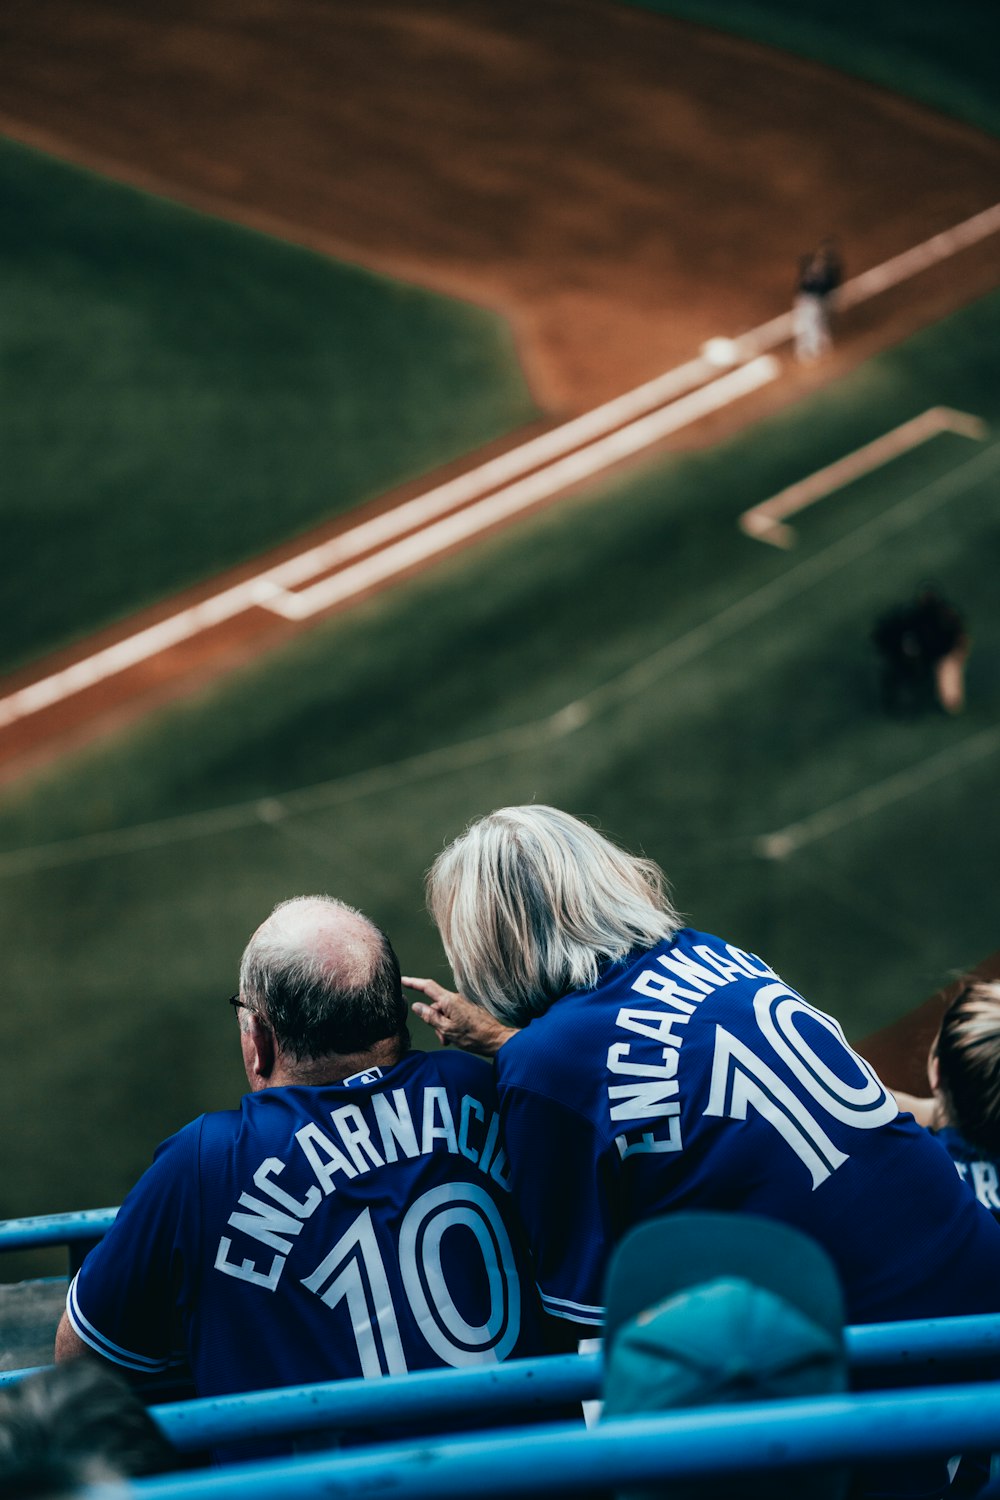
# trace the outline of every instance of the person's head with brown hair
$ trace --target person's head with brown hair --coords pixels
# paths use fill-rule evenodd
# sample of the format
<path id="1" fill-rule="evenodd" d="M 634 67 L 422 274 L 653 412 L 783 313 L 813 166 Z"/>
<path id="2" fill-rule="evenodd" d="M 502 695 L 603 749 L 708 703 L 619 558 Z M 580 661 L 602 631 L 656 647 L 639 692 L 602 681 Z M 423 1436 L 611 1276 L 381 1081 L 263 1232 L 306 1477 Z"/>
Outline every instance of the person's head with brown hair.
<path id="1" fill-rule="evenodd" d="M 942 1124 L 952 1125 L 968 1142 L 995 1157 L 1000 1157 L 1000 981 L 973 981 L 965 985 L 946 1010 L 929 1057 L 929 1079 L 938 1104 Z"/>

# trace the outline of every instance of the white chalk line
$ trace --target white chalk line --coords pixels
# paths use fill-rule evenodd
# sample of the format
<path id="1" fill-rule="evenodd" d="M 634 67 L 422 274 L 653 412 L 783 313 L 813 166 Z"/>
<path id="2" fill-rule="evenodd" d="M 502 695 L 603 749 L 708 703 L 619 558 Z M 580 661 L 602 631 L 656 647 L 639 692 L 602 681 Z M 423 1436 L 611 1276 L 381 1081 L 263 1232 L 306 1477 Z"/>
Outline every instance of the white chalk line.
<path id="1" fill-rule="evenodd" d="M 217 808 L 0 853 L 0 877 L 18 875 L 109 856 L 146 851 L 180 842 L 239 831 L 259 825 L 277 826 L 290 817 L 396 790 L 409 784 L 483 764 L 496 758 L 534 748 L 566 731 L 551 732 L 549 718 L 499 731 L 304 788 Z"/>
<path id="2" fill-rule="evenodd" d="M 560 711 L 572 719 L 582 715 L 581 722 L 593 712 L 608 705 L 607 694 L 621 692 L 627 697 L 652 685 L 663 672 L 682 665 L 827 578 L 893 534 L 928 516 L 932 511 L 984 477 L 1000 469 L 1000 443 L 992 445 L 868 521 L 860 527 L 730 606 L 606 684 Z"/>
<path id="3" fill-rule="evenodd" d="M 288 818 L 378 794 L 391 793 L 407 785 L 479 766 L 504 756 L 525 753 L 567 737 L 600 714 L 650 688 L 668 672 L 683 667 L 880 544 L 884 538 L 916 522 L 1000 467 L 1000 446 L 998 442 L 868 522 L 863 527 L 726 608 L 585 695 L 541 718 L 307 787 L 223 807 L 0 853 L 0 878 L 116 855 L 142 852 L 174 843 L 261 826 L 278 826 Z M 762 840 L 740 839 L 733 844 L 760 855 Z"/>
<path id="4" fill-rule="evenodd" d="M 432 525 L 297 594 L 287 593 L 286 585 L 315 571 L 312 563 L 321 552 L 327 559 L 338 545 L 356 546 L 358 533 L 365 531 L 370 545 L 371 529 L 389 521 L 395 511 L 312 551 L 247 580 L 0 700 L 1 728 L 124 671 L 258 605 L 297 621 L 355 596 L 601 470 L 778 377 L 780 368 L 772 356 L 762 356 L 692 393 L 556 462 L 550 467 Z"/>
<path id="5" fill-rule="evenodd" d="M 770 356 L 762 356 L 728 375 L 615 432 L 480 501 L 417 532 L 301 592 L 272 599 L 268 605 L 290 619 L 301 620 L 352 597 L 452 547 L 646 449 L 655 442 L 776 379 L 781 372 L 777 360 Z"/>
<path id="6" fill-rule="evenodd" d="M 294 610 L 310 608 L 289 603 L 287 591 L 433 519 L 497 486 L 614 429 L 622 422 L 703 384 L 717 369 L 703 355 L 428 492 L 299 555 L 0 700 L 0 728 L 18 721 L 169 649 L 252 608 L 260 607 L 301 619 Z M 1000 203 L 844 284 L 839 293 L 841 306 L 853 305 L 1000 230 Z M 786 312 L 731 342 L 738 360 L 751 360 L 791 338 L 791 314 Z M 369 573 L 362 569 L 355 577 L 357 594 L 372 586 Z M 312 595 L 316 611 L 329 606 L 322 591 Z M 330 586 L 330 594 L 337 603 L 352 595 Z M 397 571 L 413 565 L 403 561 Z M 484 528 L 496 522 L 484 518 Z"/>
<path id="7" fill-rule="evenodd" d="M 922 790 L 966 767 L 1000 752 L 1000 725 L 994 725 L 927 759 L 868 787 L 855 792 L 793 824 L 761 837 L 757 842 L 757 851 L 765 858 L 773 860 L 783 859 L 803 848 Z"/>
<path id="8" fill-rule="evenodd" d="M 740 528 L 751 538 L 788 550 L 796 543 L 795 529 L 782 524 L 783 518 L 797 513 L 945 431 L 981 441 L 986 439 L 988 428 L 980 418 L 945 407 L 933 407 L 742 513 L 738 521 Z"/>
<path id="9" fill-rule="evenodd" d="M 260 577 L 280 590 L 290 589 L 401 536 L 566 453 L 632 419 L 682 395 L 709 379 L 716 372 L 707 360 L 699 358 L 678 367 L 554 429 L 468 471 L 267 571 Z"/>
<path id="10" fill-rule="evenodd" d="M 996 204 L 965 221 L 937 235 L 844 283 L 837 293 L 837 306 L 841 309 L 849 307 L 885 291 L 918 273 L 993 234 L 1000 231 L 1000 204 Z"/>

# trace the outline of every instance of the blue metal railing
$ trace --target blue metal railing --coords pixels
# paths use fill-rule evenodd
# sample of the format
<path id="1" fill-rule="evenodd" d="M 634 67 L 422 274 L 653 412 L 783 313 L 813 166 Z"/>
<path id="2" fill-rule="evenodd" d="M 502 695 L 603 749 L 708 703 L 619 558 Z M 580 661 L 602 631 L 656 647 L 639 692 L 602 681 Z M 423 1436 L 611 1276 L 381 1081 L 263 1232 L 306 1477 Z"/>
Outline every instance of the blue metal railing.
<path id="1" fill-rule="evenodd" d="M 479 1414 L 532 1413 L 565 1403 L 594 1399 L 600 1395 L 603 1365 L 600 1353 L 508 1361 L 499 1365 L 415 1372 L 374 1382 L 364 1378 L 190 1400 L 150 1407 L 165 1433 L 180 1450 L 191 1451 L 252 1438 L 276 1438 L 323 1429 L 359 1429 L 406 1422 L 439 1421 L 442 1410 L 459 1419 Z M 878 1372 L 887 1378 L 916 1375 L 941 1378 L 955 1366 L 1000 1366 L 1000 1314 L 971 1317 L 882 1324 L 848 1328 L 845 1335 L 851 1372 Z M 0 1384 L 20 1379 L 32 1371 L 11 1371 L 0 1373 Z"/>
<path id="2" fill-rule="evenodd" d="M 134 1500 L 320 1500 L 384 1493 L 396 1500 L 441 1500 L 473 1494 L 480 1500 L 547 1492 L 579 1494 L 630 1484 L 775 1472 L 827 1463 L 846 1464 L 919 1458 L 1000 1449 L 1000 1387 L 989 1384 L 769 1402 L 608 1421 L 589 1431 L 570 1423 L 413 1444 L 387 1444 L 374 1449 L 319 1454 L 131 1481 L 126 1487 L 95 1487 L 83 1492 L 83 1500 L 108 1500 L 128 1494 Z"/>
<path id="3" fill-rule="evenodd" d="M 118 1212 L 118 1207 L 14 1219 L 0 1222 L 0 1251 L 30 1250 L 63 1245 L 68 1249 L 68 1270 L 71 1277 L 75 1274 L 87 1253 L 108 1231 Z"/>
<path id="4" fill-rule="evenodd" d="M 424 1421 L 441 1425 L 442 1412 L 455 1421 L 476 1416 L 493 1421 L 513 1413 L 536 1413 L 557 1405 L 591 1399 L 600 1394 L 603 1366 L 600 1353 L 557 1355 L 493 1365 L 417 1372 L 373 1381 L 359 1378 L 293 1388 L 195 1400 L 150 1408 L 167 1438 L 182 1451 L 201 1450 L 249 1438 L 277 1438 L 324 1429 L 354 1430 Z"/>
<path id="5" fill-rule="evenodd" d="M 378 1380 L 356 1379 L 190 1400 L 150 1407 L 166 1435 L 182 1451 L 194 1451 L 251 1438 L 277 1438 L 324 1429 L 354 1430 L 408 1422 L 439 1422 L 443 1410 L 456 1419 L 488 1413 L 491 1418 L 510 1413 L 536 1413 L 561 1404 L 593 1399 L 600 1394 L 603 1367 L 600 1353 L 508 1361 L 499 1365 L 415 1372 Z M 941 1378 L 956 1366 L 1000 1366 L 1000 1314 L 971 1317 L 925 1320 L 847 1328 L 845 1336 L 851 1372 L 878 1372 L 888 1383 L 899 1376 Z M 13 1371 L 0 1375 L 0 1383 L 16 1380 L 31 1372 Z"/>
<path id="6" fill-rule="evenodd" d="M 0 1221 L 0 1250 L 18 1250 L 77 1244 L 81 1242 L 96 1242 L 107 1232 L 118 1213 L 118 1207 L 38 1216 Z"/>
<path id="7" fill-rule="evenodd" d="M 927 1319 L 853 1326 L 844 1330 L 849 1362 L 853 1370 L 873 1370 L 885 1367 L 908 1368 L 933 1373 L 934 1368 L 967 1362 L 1000 1363 L 1000 1314 L 991 1313 L 972 1316 Z"/>
<path id="8" fill-rule="evenodd" d="M 599 1396 L 602 1377 L 601 1354 L 555 1356 L 466 1369 L 417 1372 L 378 1381 L 352 1380 L 180 1402 L 150 1408 L 167 1436 L 181 1451 L 197 1451 L 250 1438 L 276 1439 L 322 1430 L 360 1430 L 409 1422 L 440 1421 L 442 1411 L 457 1419 L 522 1415 Z M 852 1327 L 845 1331 L 851 1371 L 877 1372 L 887 1383 L 898 1376 L 941 1378 L 957 1364 L 980 1369 L 1000 1365 L 1000 1314 Z M 991 1427 L 998 1398 L 988 1385 L 894 1393 L 906 1438 L 903 1446 L 875 1453 L 837 1449 L 844 1457 L 885 1457 L 975 1445 L 1000 1448 L 1000 1426 Z M 119 1210 L 110 1208 L 0 1222 L 0 1251 L 64 1244 L 82 1246 L 103 1236 Z M 807 1405 L 821 1426 L 839 1412 L 847 1433 L 868 1432 L 866 1412 L 874 1411 L 875 1393 Z M 288 1493 L 304 1497 L 311 1493 L 306 1463 L 323 1473 L 334 1458 L 328 1454 L 321 1459 L 296 1459 Z M 651 1475 L 615 1471 L 611 1478 L 593 1478 L 590 1467 L 604 1449 L 588 1448 L 576 1485 L 593 1487 Z M 789 1403 L 768 1403 L 757 1418 L 752 1407 L 741 1407 L 734 1419 L 741 1434 L 748 1423 L 761 1432 Z M 916 1401 L 929 1422 L 941 1421 L 951 1437 L 935 1436 L 931 1448 L 920 1447 L 923 1437 L 912 1430 Z M 176 1493 L 188 1500 L 217 1491 L 191 1488 L 201 1477 L 179 1476 L 156 1484 L 180 1483 L 181 1489 L 162 1491 L 162 1500 Z M 551 1432 L 551 1441 L 559 1443 L 558 1429 L 526 1428 L 517 1431 L 517 1450 Z M 467 1470 L 457 1489 L 435 1493 L 461 1493 L 462 1483 L 485 1495 L 500 1492 L 483 1488 L 483 1475 L 470 1479 Z M 985 1423 L 989 1434 L 958 1438 L 962 1423 Z M 613 1428 L 609 1423 L 596 1434 L 584 1434 L 571 1427 L 564 1430 L 577 1439 L 606 1438 Z M 338 1457 L 337 1464 L 375 1462 L 376 1458 L 358 1453 Z M 432 1443 L 433 1453 L 469 1442 L 469 1438 Z M 504 1493 L 519 1493 L 518 1481 L 504 1470 Z M 641 1438 L 637 1418 L 627 1423 L 630 1446 Z M 695 1413 L 648 1420 L 691 1423 Z M 0 1383 L 24 1377 L 26 1370 L 0 1374 Z M 400 1489 L 393 1481 L 391 1493 L 421 1495 L 423 1489 Z M 283 1485 L 287 1481 L 276 1471 L 267 1482 Z M 534 1487 L 538 1476 L 529 1462 L 526 1472 Z M 655 1469 L 656 1477 L 670 1477 L 676 1471 Z M 494 1435 L 477 1441 L 494 1445 L 501 1440 Z M 205 1477 L 217 1481 L 231 1471 Z M 383 1445 L 379 1459 L 391 1452 Z"/>
<path id="9" fill-rule="evenodd" d="M 504 1362 L 500 1365 L 417 1372 L 378 1380 L 344 1380 L 303 1387 L 196 1400 L 152 1408 L 161 1426 L 174 1445 L 187 1451 L 255 1437 L 274 1437 L 329 1428 L 353 1430 L 406 1422 L 439 1421 L 443 1411 L 456 1418 L 488 1414 L 491 1418 L 514 1411 L 525 1413 L 600 1397 L 603 1371 L 602 1355 L 596 1353 Z M 950 1366 L 1000 1362 L 1000 1314 L 851 1328 L 845 1334 L 851 1371 L 927 1372 L 942 1379 Z"/>

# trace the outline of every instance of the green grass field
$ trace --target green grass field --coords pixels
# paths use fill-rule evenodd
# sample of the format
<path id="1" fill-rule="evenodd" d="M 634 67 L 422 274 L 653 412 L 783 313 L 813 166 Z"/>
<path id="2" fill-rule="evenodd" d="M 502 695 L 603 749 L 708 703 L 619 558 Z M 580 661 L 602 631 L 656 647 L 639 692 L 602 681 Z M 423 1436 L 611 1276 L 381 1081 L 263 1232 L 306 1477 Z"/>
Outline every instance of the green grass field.
<path id="1" fill-rule="evenodd" d="M 875 360 L 836 385 L 709 452 L 658 458 L 576 495 L 301 637 L 283 652 L 0 794 L 0 912 L 10 1059 L 0 1118 L 8 1143 L 0 1216 L 115 1203 L 145 1165 L 157 1140 L 201 1110 L 230 1104 L 243 1089 L 229 995 L 244 939 L 276 899 L 326 889 L 365 907 L 393 933 L 405 969 L 448 977 L 420 896 L 423 869 L 468 819 L 506 801 L 548 800 L 597 819 L 605 830 L 662 861 L 691 920 L 758 950 L 857 1038 L 913 1007 L 953 973 L 993 951 L 1000 701 L 1000 488 L 999 295 Z M 11 667 L 532 419 L 509 334 L 492 317 L 196 216 L 10 146 L 0 146 L 0 263 L 5 281 L 4 485 L 0 488 L 0 670 Z M 989 129 L 1000 129 L 992 75 L 999 18 L 982 0 L 914 7 L 785 0 L 646 0 L 651 7 L 743 32 L 892 86 Z M 890 721 L 880 713 L 869 633 L 875 615 L 931 577 L 967 611 L 974 635 L 967 714 Z M 739 512 L 934 405 L 972 411 L 992 426 L 985 443 L 945 434 L 802 514 L 788 554 L 748 541 L 735 526 Z M 799 841 L 784 860 L 765 858 L 759 840 L 784 829 Z"/>
<path id="2" fill-rule="evenodd" d="M 0 1215 L 115 1202 L 161 1136 L 199 1111 L 234 1100 L 241 1086 L 233 1018 L 226 1005 L 244 938 L 277 898 L 325 889 L 363 906 L 393 933 L 405 970 L 448 976 L 421 905 L 421 874 L 442 844 L 472 817 L 503 802 L 543 799 L 596 818 L 607 831 L 662 861 L 690 918 L 758 951 L 858 1037 L 922 1001 L 944 978 L 997 947 L 991 897 L 997 844 L 996 769 L 1000 737 L 1000 628 L 995 599 L 1000 550 L 1000 445 L 945 434 L 801 514 L 797 549 L 784 553 L 746 539 L 735 526 L 740 511 L 932 406 L 945 403 L 1000 424 L 994 369 L 1000 317 L 998 295 L 884 355 L 833 387 L 708 452 L 660 458 L 615 480 L 602 482 L 304 636 L 282 652 L 0 798 L 1 940 L 7 961 L 14 1068 L 1 1105 L 6 1136 L 21 1143 L 4 1176 Z M 879 710 L 869 632 L 874 616 L 931 576 L 965 608 L 975 636 L 966 716 L 887 720 Z M 758 839 L 797 825 L 802 845 L 784 861 L 763 858 Z"/>
<path id="3" fill-rule="evenodd" d="M 4 371 L 3 471 L 0 499 L 0 673 L 265 549 L 531 420 L 535 416 L 506 326 L 491 313 L 369 274 L 128 189 L 9 143 L 0 142 L 0 273 L 4 288 L 0 362 Z"/>
<path id="4" fill-rule="evenodd" d="M 995 134 L 1000 133 L 1000 101 L 997 94 L 995 61 L 1000 43 L 1000 10 L 989 0 L 924 0 L 917 6 L 909 0 L 823 0 L 766 0 L 625 0 L 636 7 L 682 18 L 807 57 L 924 103 Z"/>

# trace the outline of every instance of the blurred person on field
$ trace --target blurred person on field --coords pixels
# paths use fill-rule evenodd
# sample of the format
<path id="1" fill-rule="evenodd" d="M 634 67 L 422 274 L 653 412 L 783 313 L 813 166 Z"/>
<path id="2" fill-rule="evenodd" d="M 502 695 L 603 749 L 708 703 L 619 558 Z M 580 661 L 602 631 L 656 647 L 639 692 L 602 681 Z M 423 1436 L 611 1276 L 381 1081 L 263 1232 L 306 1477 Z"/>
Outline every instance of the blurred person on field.
<path id="1" fill-rule="evenodd" d="M 403 981 L 423 993 L 414 1010 L 442 1039 L 495 1057 L 501 1118 L 515 1198 L 528 1232 L 543 1306 L 567 1330 L 567 1342 L 602 1332 L 602 1290 L 610 1254 L 627 1229 L 679 1208 L 751 1213 L 793 1225 L 826 1249 L 842 1282 L 849 1323 L 1000 1311 L 1000 1227 L 962 1186 L 944 1149 L 898 1106 L 869 1065 L 848 1046 L 838 1022 L 805 1002 L 759 955 L 685 924 L 674 909 L 658 866 L 621 850 L 584 822 L 550 806 L 506 807 L 474 823 L 439 856 L 428 876 L 428 902 L 460 994 L 424 978 Z M 900 1495 L 934 1495 L 937 1464 L 893 1476 Z"/>
<path id="2" fill-rule="evenodd" d="M 491 1069 L 478 1057 L 411 1050 L 397 958 L 385 934 L 361 913 L 329 897 L 312 896 L 281 903 L 251 937 L 242 957 L 239 992 L 230 999 L 250 1090 L 236 1109 L 203 1115 L 166 1141 L 71 1284 L 55 1347 L 59 1361 L 89 1352 L 135 1373 L 157 1373 L 185 1354 L 200 1396 L 439 1367 L 485 1364 L 542 1352 L 541 1320 L 526 1252 L 513 1211 Z"/>
<path id="3" fill-rule="evenodd" d="M 884 708 L 890 713 L 911 712 L 936 703 L 946 713 L 954 715 L 963 711 L 965 700 L 965 668 L 971 645 L 971 639 L 961 614 L 932 585 L 923 585 L 912 602 L 895 606 L 880 616 L 872 632 L 872 640 L 882 658 L 881 694 Z"/>
<path id="4" fill-rule="evenodd" d="M 0 1393 L 0 1492 L 6 1500 L 62 1500 L 89 1486 L 167 1470 L 178 1457 L 137 1394 L 116 1373 L 87 1358 L 70 1364 L 41 1371 L 6 1385 Z"/>
<path id="5" fill-rule="evenodd" d="M 1000 1220 L 1000 981 L 972 981 L 966 983 L 948 1006 L 928 1056 L 929 1095 L 919 1097 L 896 1092 L 897 1103 L 937 1137 L 952 1158 L 960 1177 L 970 1185 L 979 1201 Z"/>
<path id="6" fill-rule="evenodd" d="M 933 586 L 925 585 L 919 591 L 914 609 L 914 626 L 920 640 L 922 653 L 933 676 L 936 696 L 939 705 L 946 713 L 957 714 L 964 708 L 964 673 L 971 641 L 961 614 Z"/>
<path id="7" fill-rule="evenodd" d="M 801 258 L 793 306 L 793 327 L 796 356 L 800 363 L 813 363 L 827 353 L 833 345 L 831 327 L 837 292 L 843 279 L 843 267 L 836 241 L 829 237 L 820 242 L 815 250 Z"/>

